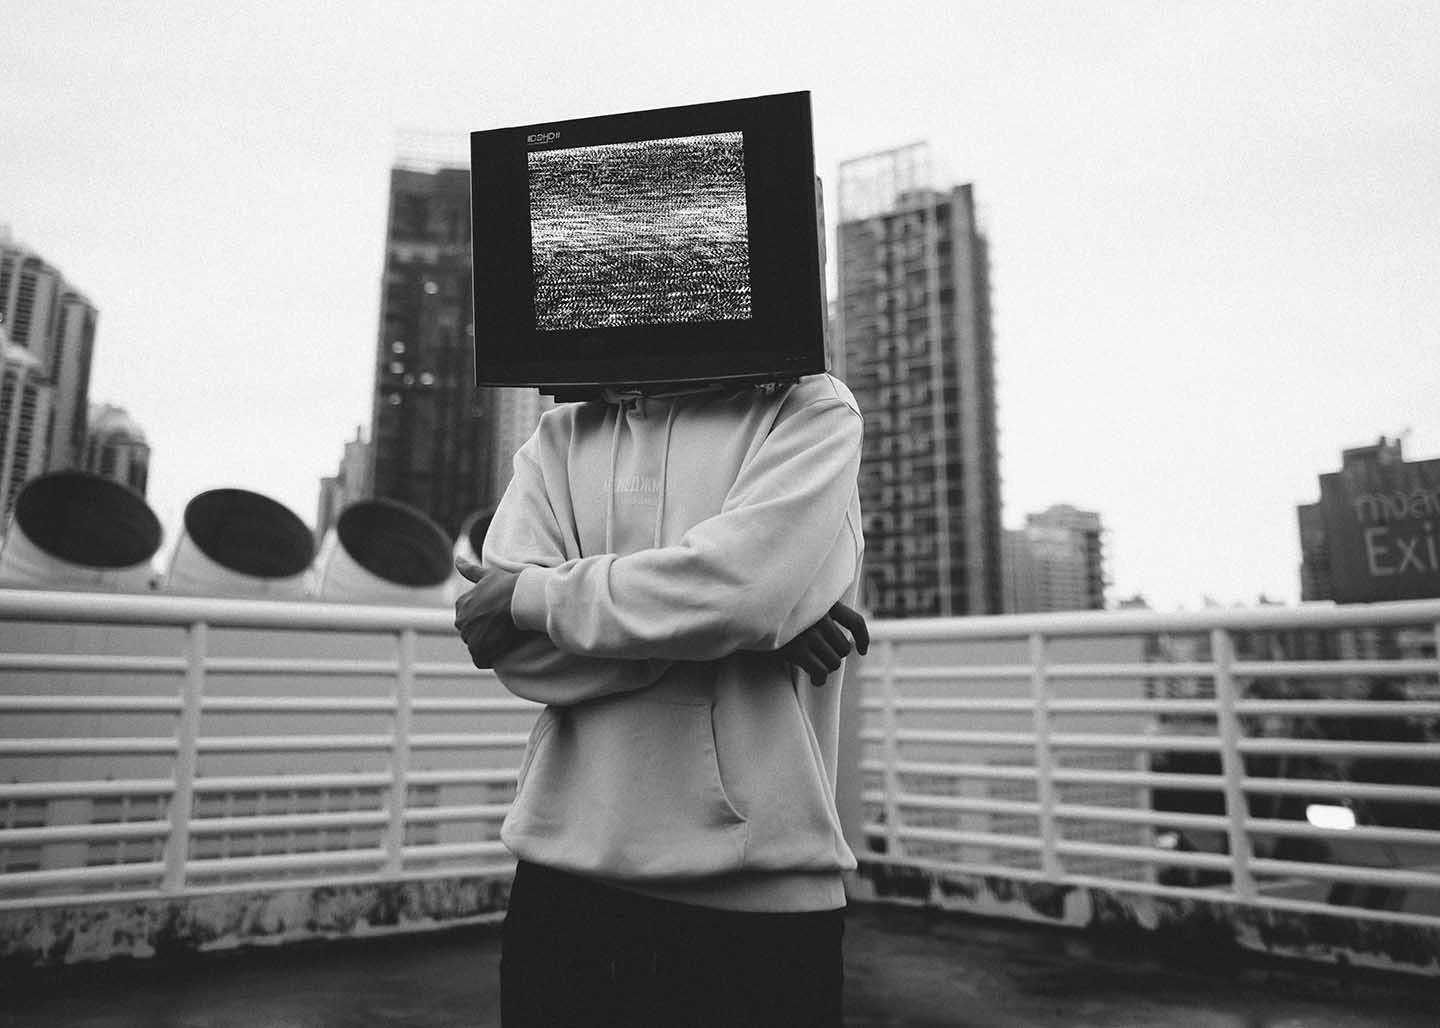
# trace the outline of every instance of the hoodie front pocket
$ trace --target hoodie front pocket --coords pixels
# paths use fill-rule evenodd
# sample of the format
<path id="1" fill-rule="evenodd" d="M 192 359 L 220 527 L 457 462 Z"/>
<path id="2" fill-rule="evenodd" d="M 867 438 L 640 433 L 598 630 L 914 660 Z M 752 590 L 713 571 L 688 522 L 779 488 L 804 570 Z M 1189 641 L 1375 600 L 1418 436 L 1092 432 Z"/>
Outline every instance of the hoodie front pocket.
<path id="1" fill-rule="evenodd" d="M 503 828 L 502 839 L 522 858 L 573 872 L 617 879 L 651 880 L 712 875 L 738 869 L 744 862 L 749 824 L 726 795 L 717 760 L 710 702 L 660 701 L 628 695 L 548 711 L 550 724 L 537 732 L 514 807 Z"/>

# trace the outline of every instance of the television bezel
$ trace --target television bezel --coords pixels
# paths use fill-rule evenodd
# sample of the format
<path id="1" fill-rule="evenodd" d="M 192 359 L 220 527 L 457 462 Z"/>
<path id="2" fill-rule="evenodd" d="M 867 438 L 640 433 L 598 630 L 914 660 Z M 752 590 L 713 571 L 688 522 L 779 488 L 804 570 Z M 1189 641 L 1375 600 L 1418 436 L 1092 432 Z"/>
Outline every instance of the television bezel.
<path id="1" fill-rule="evenodd" d="M 533 387 L 559 395 L 610 387 L 651 388 L 714 382 L 758 382 L 791 379 L 825 370 L 825 304 L 809 92 L 804 91 L 478 131 L 471 134 L 471 178 L 475 385 Z M 743 320 L 696 321 L 556 330 L 536 326 L 530 231 L 528 157 L 533 152 L 730 132 L 743 133 L 750 262 L 751 317 Z"/>

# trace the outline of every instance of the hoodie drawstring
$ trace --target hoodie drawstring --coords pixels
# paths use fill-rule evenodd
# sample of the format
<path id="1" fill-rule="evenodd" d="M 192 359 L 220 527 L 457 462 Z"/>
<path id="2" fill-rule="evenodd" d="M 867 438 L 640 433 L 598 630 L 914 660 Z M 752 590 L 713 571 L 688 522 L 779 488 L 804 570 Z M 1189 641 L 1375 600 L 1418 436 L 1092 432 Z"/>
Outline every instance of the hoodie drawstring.
<path id="1" fill-rule="evenodd" d="M 621 433 L 621 426 L 626 414 L 624 402 L 616 406 L 616 418 L 612 438 L 607 506 L 605 514 L 605 553 L 610 554 L 614 553 L 613 536 L 613 525 L 615 516 L 616 490 L 615 481 Z"/>
<path id="2" fill-rule="evenodd" d="M 653 533 L 653 547 L 658 548 L 661 544 L 662 531 L 668 480 L 668 464 L 670 453 L 672 432 L 678 403 L 671 401 L 667 417 L 659 487 L 659 495 Z"/>

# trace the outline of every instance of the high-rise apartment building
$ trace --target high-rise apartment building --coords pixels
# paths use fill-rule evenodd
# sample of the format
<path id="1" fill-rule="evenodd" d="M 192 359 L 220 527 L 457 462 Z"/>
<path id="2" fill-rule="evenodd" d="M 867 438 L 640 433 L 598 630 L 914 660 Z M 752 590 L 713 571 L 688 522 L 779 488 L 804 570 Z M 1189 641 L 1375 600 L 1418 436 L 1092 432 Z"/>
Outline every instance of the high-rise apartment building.
<path id="1" fill-rule="evenodd" d="M 62 274 L 31 249 L 13 240 L 7 228 L 0 227 L 0 317 L 7 329 L 11 345 L 26 351 L 38 361 L 38 380 L 51 388 L 52 406 L 42 429 L 41 458 L 45 471 L 79 467 L 86 439 L 86 412 L 90 371 L 98 311 L 83 295 L 66 282 Z"/>
<path id="2" fill-rule="evenodd" d="M 20 488 L 28 478 L 45 471 L 80 467 L 86 438 L 88 388 L 97 316 L 96 308 L 35 251 L 14 240 L 8 228 L 0 225 L 0 328 L 3 332 L 4 379 L 0 386 L 0 517 L 7 517 Z"/>
<path id="3" fill-rule="evenodd" d="M 1105 579 L 1103 557 L 1103 530 L 1099 514 L 1062 504 L 1027 515 L 1025 528 L 1004 533 L 1004 610 L 1009 613 L 1101 609 L 1105 607 Z"/>
<path id="4" fill-rule="evenodd" d="M 495 454 L 493 397 L 474 388 L 468 169 L 464 167 L 423 168 L 404 163 L 392 169 L 372 426 L 373 460 L 371 478 L 374 495 L 401 501 L 420 509 L 453 535 L 469 512 L 494 502 L 493 473 Z"/>
<path id="5" fill-rule="evenodd" d="M 44 471 L 45 447 L 42 428 L 48 423 L 53 391 L 45 382 L 41 361 L 27 349 L 8 342 L 4 326 L 0 324 L 0 353 L 4 354 L 0 366 L 0 536 L 7 530 L 16 500 L 26 481 Z"/>
<path id="6" fill-rule="evenodd" d="M 864 602 L 878 617 L 951 616 L 997 613 L 1002 610 L 1001 517 L 987 242 L 977 223 L 973 187 L 933 188 L 926 144 L 916 144 L 844 162 L 840 168 L 839 282 L 837 372 L 852 387 L 867 422 L 860 480 L 866 539 Z"/>

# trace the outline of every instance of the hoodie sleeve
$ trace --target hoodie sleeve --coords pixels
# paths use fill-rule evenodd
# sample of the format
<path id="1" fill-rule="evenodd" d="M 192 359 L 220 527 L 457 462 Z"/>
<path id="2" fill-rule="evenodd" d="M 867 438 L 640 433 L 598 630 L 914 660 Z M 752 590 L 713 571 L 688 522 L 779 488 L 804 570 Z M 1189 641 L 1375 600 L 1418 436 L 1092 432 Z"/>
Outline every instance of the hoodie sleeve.
<path id="1" fill-rule="evenodd" d="M 546 636 L 538 632 L 496 661 L 493 669 L 503 685 L 517 696 L 549 705 L 566 706 L 612 694 L 642 689 L 657 681 L 671 666 L 668 660 L 631 660 L 586 656 L 563 652 Z M 568 537 L 549 500 L 541 472 L 530 450 L 535 438 L 514 459 L 515 474 L 493 518 L 483 546 L 483 565 L 516 573 L 526 567 L 551 567 L 564 563 Z"/>
<path id="2" fill-rule="evenodd" d="M 529 566 L 520 573 L 511 606 L 517 626 L 545 632 L 562 652 L 593 657 L 684 660 L 712 660 L 740 650 L 775 650 L 821 617 L 853 582 L 860 552 L 853 518 L 863 427 L 859 413 L 836 394 L 781 413 L 764 441 L 740 472 L 719 513 L 692 527 L 677 544 L 623 556 L 597 555 L 550 566 Z M 813 588 L 822 571 L 835 588 Z"/>

